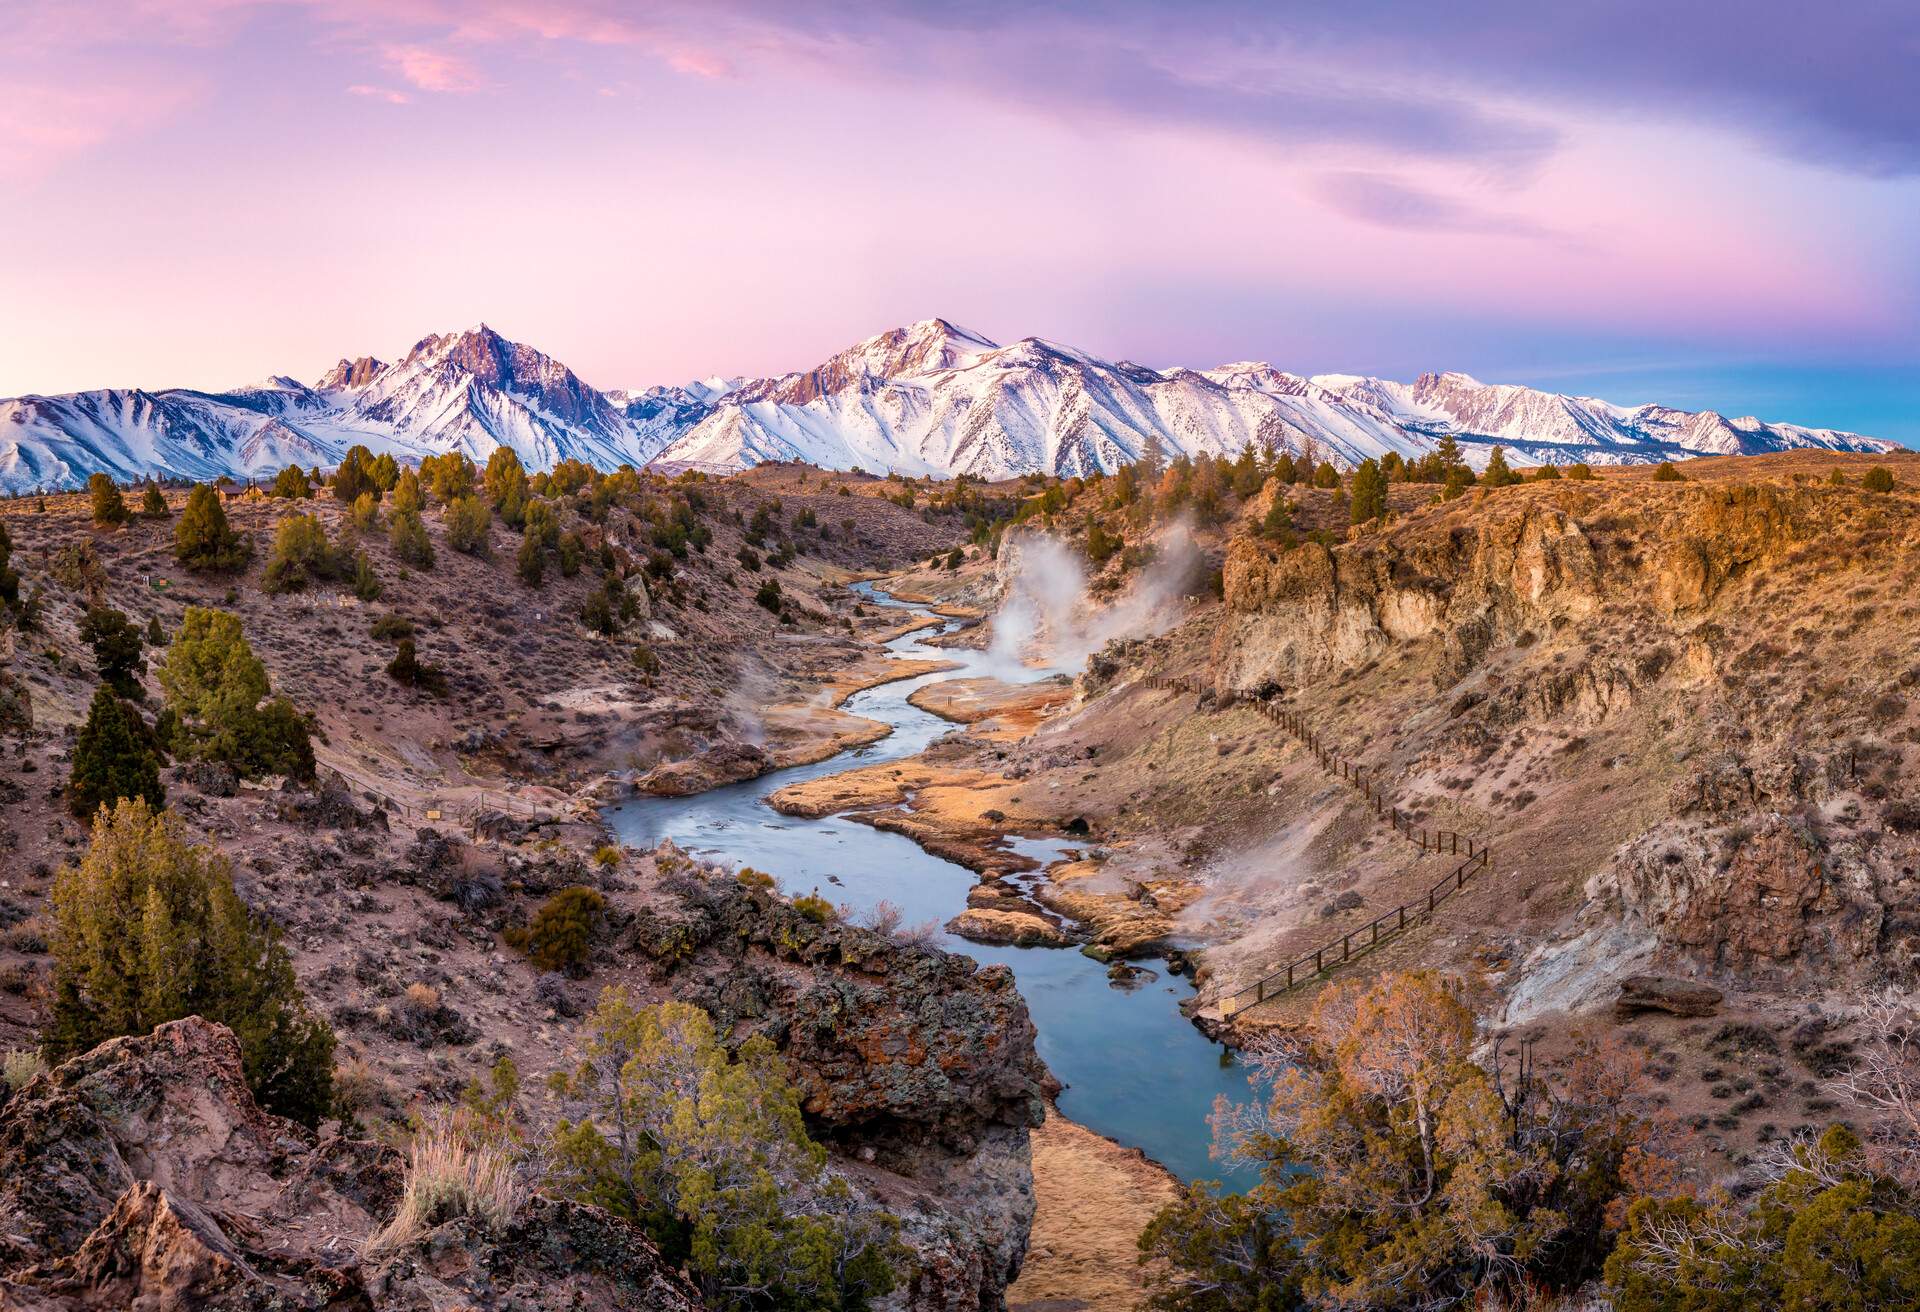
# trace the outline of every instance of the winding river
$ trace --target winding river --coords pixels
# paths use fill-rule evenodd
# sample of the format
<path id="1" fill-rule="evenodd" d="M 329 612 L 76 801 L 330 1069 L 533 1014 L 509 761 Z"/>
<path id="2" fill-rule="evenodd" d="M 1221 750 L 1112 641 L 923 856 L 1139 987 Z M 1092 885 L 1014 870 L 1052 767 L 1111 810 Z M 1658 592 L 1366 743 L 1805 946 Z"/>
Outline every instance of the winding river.
<path id="1" fill-rule="evenodd" d="M 887 647 L 897 657 L 950 659 L 960 667 L 870 688 L 849 698 L 845 710 L 892 726 L 889 737 L 830 758 L 684 798 L 638 797 L 609 808 L 607 816 L 625 844 L 648 849 L 664 838 L 709 859 L 755 867 L 774 876 L 789 895 L 815 891 L 862 911 L 885 899 L 901 907 L 906 922 L 944 922 L 964 908 L 976 874 L 924 851 L 912 840 L 837 815 L 814 819 L 782 816 L 763 800 L 780 787 L 874 763 L 911 757 L 957 726 L 907 703 L 908 696 L 929 682 L 987 674 L 1008 677 L 1005 665 L 978 651 L 928 647 L 923 638 L 955 631 L 958 621 L 896 637 Z M 1194 1029 L 1178 1008 L 1192 987 L 1154 962 L 1146 983 L 1123 988 L 1110 983 L 1106 967 L 1075 950 L 981 945 L 942 932 L 940 945 L 982 961 L 1010 966 L 1036 1023 L 1038 1051 L 1065 1088 L 1057 1101 L 1062 1114 L 1124 1145 L 1137 1147 L 1184 1179 L 1221 1179 L 1239 1188 L 1251 1182 L 1243 1172 L 1210 1159 L 1208 1114 L 1217 1095 L 1244 1100 L 1249 1088 L 1225 1051 Z M 1012 839 L 1009 846 L 1046 864 L 1079 844 L 1055 839 Z M 868 604 L 911 612 L 925 609 L 896 600 L 869 583 L 854 586 Z M 1029 676 L 1042 679 L 1054 672 L 1038 668 Z"/>

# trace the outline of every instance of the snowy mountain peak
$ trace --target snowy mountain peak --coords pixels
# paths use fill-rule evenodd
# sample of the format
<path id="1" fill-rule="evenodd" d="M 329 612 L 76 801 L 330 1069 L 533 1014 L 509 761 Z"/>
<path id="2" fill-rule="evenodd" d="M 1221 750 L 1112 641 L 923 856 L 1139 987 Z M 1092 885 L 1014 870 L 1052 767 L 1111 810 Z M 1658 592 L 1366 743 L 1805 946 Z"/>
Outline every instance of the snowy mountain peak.
<path id="1" fill-rule="evenodd" d="M 681 386 L 601 393 L 553 357 L 480 326 L 421 338 L 398 363 L 344 357 L 311 390 L 282 375 L 232 392 L 108 390 L 0 400 L 0 490 L 75 487 L 98 469 L 125 480 L 161 473 L 193 478 L 270 473 L 288 463 L 330 465 L 356 442 L 412 459 L 456 449 L 479 461 L 506 445 L 531 469 L 574 458 L 604 468 L 658 462 L 737 467 L 772 460 L 801 460 L 829 467 L 1003 478 L 1038 470 L 1065 476 L 1112 469 L 1155 447 L 1167 454 L 1235 454 L 1251 443 L 1268 443 L 1347 466 L 1392 451 L 1414 459 L 1450 435 L 1477 466 L 1498 443 L 1515 463 L 1630 463 L 1797 448 L 1884 452 L 1896 444 L 1851 434 L 1649 405 L 1630 407 L 1511 385 L 1486 384 L 1461 372 L 1421 373 L 1412 384 L 1348 373 L 1303 377 L 1255 360 L 1199 371 L 1111 361 L 1033 336 L 1005 345 L 934 317 L 876 334 L 806 371 L 757 380 L 711 377 Z"/>
<path id="2" fill-rule="evenodd" d="M 320 391 L 337 391 L 363 388 L 381 371 L 387 367 L 385 363 L 370 356 L 362 356 L 351 360 L 344 357 L 317 382 L 316 389 Z"/>

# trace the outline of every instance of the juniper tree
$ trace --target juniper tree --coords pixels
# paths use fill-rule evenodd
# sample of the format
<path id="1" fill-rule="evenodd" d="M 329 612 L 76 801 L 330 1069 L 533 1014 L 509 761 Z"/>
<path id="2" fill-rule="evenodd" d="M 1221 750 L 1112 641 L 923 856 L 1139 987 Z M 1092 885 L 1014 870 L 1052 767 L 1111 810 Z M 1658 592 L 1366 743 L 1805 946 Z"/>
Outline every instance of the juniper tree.
<path id="1" fill-rule="evenodd" d="M 139 680 L 146 670 L 141 630 L 123 613 L 106 605 L 89 607 L 78 628 L 79 637 L 92 648 L 99 676 L 116 695 L 133 700 L 144 700 L 145 692 Z"/>
<path id="2" fill-rule="evenodd" d="M 362 493 L 378 490 L 373 470 L 373 455 L 367 447 L 356 444 L 345 453 L 332 481 L 332 489 L 336 499 L 350 507 Z"/>
<path id="3" fill-rule="evenodd" d="M 192 489 L 175 531 L 175 557 L 187 569 L 195 571 L 230 571 L 244 568 L 251 555 L 251 545 L 230 527 L 218 494 L 210 485 L 199 484 Z"/>
<path id="4" fill-rule="evenodd" d="M 432 569 L 435 558 L 434 549 L 421 516 L 417 510 L 400 510 L 396 497 L 396 506 L 389 518 L 388 537 L 390 549 L 404 563 L 423 569 Z"/>
<path id="5" fill-rule="evenodd" d="M 144 732 L 135 728 L 138 713 L 125 705 L 108 686 L 97 688 L 87 718 L 76 737 L 68 783 L 68 805 L 75 816 L 84 819 L 124 798 L 140 798 L 155 808 L 164 805 L 165 795 L 160 781 L 158 760 L 145 740 Z"/>
<path id="6" fill-rule="evenodd" d="M 1365 524 L 1383 519 L 1387 512 L 1386 480 L 1378 463 L 1370 458 L 1360 464 L 1353 477 L 1350 515 L 1352 524 Z"/>
<path id="7" fill-rule="evenodd" d="M 269 490 L 269 495 L 276 498 L 296 500 L 312 498 L 313 489 L 305 471 L 296 464 L 287 466 L 276 477 Z"/>
<path id="8" fill-rule="evenodd" d="M 491 513 L 486 503 L 478 497 L 469 495 L 457 498 L 448 507 L 444 518 L 447 545 L 460 553 L 484 557 L 489 554 L 489 532 Z"/>
<path id="9" fill-rule="evenodd" d="M 300 590 L 317 580 L 334 578 L 342 572 L 343 560 L 328 539 L 325 528 L 316 514 L 296 514 L 282 519 L 278 525 L 262 581 L 263 590 L 274 594 Z"/>
<path id="10" fill-rule="evenodd" d="M 89 477 L 87 485 L 90 496 L 92 520 L 97 526 L 108 527 L 124 524 L 131 516 L 119 489 L 110 476 L 102 472 L 96 472 Z"/>
<path id="11" fill-rule="evenodd" d="M 155 520 L 167 518 L 170 513 L 164 496 L 156 481 L 149 480 L 145 486 L 140 514 L 146 519 Z"/>
<path id="12" fill-rule="evenodd" d="M 88 853 L 57 876 L 53 888 L 53 1004 L 44 1043 L 50 1060 L 63 1060 L 116 1036 L 148 1034 L 156 1025 L 195 1014 L 229 1027 L 239 1041 L 247 1083 L 264 1108 L 314 1127 L 331 1107 L 333 1034 L 326 1022 L 309 1012 L 285 950 L 272 928 L 255 920 L 236 894 L 226 858 L 187 842 L 176 820 L 141 799 L 124 800 L 95 816 Z"/>
<path id="13" fill-rule="evenodd" d="M 270 773 L 310 779 L 314 766 L 307 721 L 283 698 L 273 697 L 268 673 L 247 642 L 238 617 L 227 612 L 190 606 L 156 673 L 175 721 L 180 750 L 187 754 L 227 762 L 249 778 Z"/>
<path id="14" fill-rule="evenodd" d="M 1511 485 L 1521 481 L 1520 475 L 1513 471 L 1506 460 L 1503 447 L 1497 445 L 1492 448 L 1486 468 L 1480 480 L 1486 487 L 1497 488 Z"/>

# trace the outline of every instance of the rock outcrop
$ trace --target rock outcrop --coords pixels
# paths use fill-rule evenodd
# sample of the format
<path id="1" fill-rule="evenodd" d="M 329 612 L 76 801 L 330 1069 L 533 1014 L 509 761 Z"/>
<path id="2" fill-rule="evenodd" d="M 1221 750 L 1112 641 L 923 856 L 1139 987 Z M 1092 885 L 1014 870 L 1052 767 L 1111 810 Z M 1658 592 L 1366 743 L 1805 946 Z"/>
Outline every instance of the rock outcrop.
<path id="1" fill-rule="evenodd" d="M 972 1310 L 997 1306 L 1023 1259 L 1034 1208 L 1027 1134 L 1044 1118 L 1044 1099 L 1057 1087 L 1034 1049 L 1034 1027 L 1009 971 L 937 949 L 917 946 L 831 918 L 815 920 L 772 894 L 742 887 L 731 873 L 688 867 L 670 886 L 681 902 L 680 915 L 642 915 L 629 932 L 629 946 L 653 959 L 678 995 L 709 1010 L 719 1032 L 734 1042 L 763 1033 L 778 1046 L 799 1089 L 811 1132 L 849 1157 L 878 1169 L 853 1181 L 879 1206 L 903 1218 L 902 1239 L 914 1253 L 900 1307 Z M 664 861 L 684 860 L 663 847 Z"/>
<path id="2" fill-rule="evenodd" d="M 1701 983 L 1664 976 L 1634 975 L 1621 980 L 1620 994 L 1615 1003 L 1616 1015 L 1631 1016 L 1646 1011 L 1659 1011 L 1678 1016 L 1697 1017 L 1712 1015 L 1720 1007 L 1724 996 L 1721 990 Z"/>
<path id="3" fill-rule="evenodd" d="M 701 1305 L 642 1235 L 597 1209 L 535 1198 L 502 1234 L 490 1233 L 467 1218 L 451 1218 L 369 1268 L 360 1258 L 364 1240 L 390 1216 L 400 1194 L 403 1162 L 393 1148 L 337 1136 L 318 1138 L 260 1110 L 247 1089 L 238 1042 L 227 1028 L 194 1017 L 161 1026 L 148 1036 L 115 1039 L 30 1081 L 0 1108 L 0 1306 L 29 1310 L 138 1309 L 142 1312 L 361 1309 L 371 1312 L 493 1306 L 536 1312 L 582 1307 L 693 1312 Z"/>

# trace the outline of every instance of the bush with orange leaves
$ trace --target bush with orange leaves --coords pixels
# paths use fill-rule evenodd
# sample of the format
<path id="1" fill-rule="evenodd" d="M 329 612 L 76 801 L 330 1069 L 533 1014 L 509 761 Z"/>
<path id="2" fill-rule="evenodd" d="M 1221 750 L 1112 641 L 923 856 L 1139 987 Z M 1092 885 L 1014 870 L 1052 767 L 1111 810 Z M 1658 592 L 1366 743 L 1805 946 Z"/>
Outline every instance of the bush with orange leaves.
<path id="1" fill-rule="evenodd" d="M 1531 1047 L 1493 1040 L 1489 1065 L 1474 1061 L 1475 1021 L 1458 985 L 1430 972 L 1408 972 L 1327 988 L 1303 1033 L 1248 1054 L 1263 1102 L 1215 1111 L 1217 1150 L 1257 1164 L 1262 1182 L 1240 1199 L 1201 1183 L 1161 1212 L 1141 1238 L 1142 1259 L 1153 1272 L 1152 1306 L 1165 1312 L 1260 1312 L 1294 1307 L 1424 1309 L 1477 1299 L 1534 1300 L 1596 1278 L 1631 1195 L 1670 1190 L 1675 1175 L 1666 1133 L 1643 1096 L 1637 1053 L 1587 1040 L 1550 1079 L 1535 1068 Z"/>

